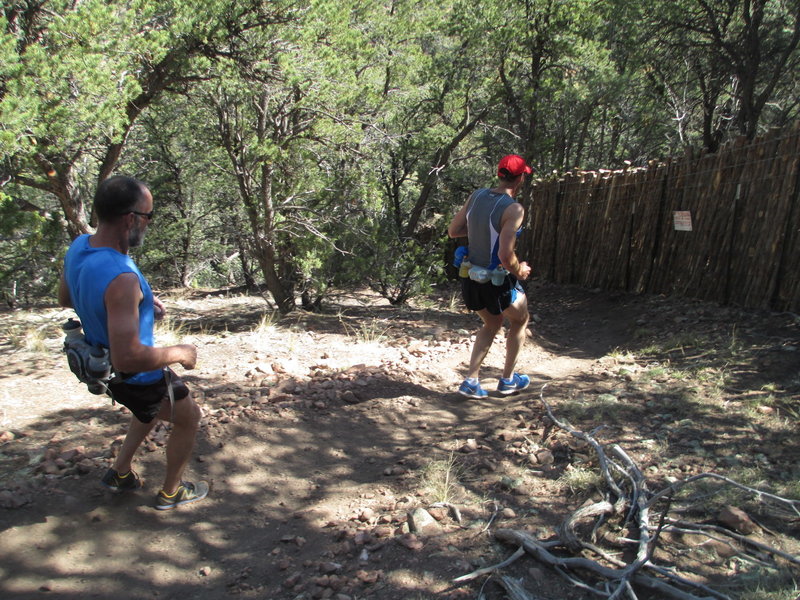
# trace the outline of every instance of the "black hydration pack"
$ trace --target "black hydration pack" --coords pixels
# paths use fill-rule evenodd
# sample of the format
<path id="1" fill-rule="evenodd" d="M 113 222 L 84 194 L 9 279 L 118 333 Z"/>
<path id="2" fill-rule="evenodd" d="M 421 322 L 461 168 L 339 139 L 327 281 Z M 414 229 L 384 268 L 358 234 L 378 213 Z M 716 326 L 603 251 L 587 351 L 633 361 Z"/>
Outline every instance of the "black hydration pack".
<path id="1" fill-rule="evenodd" d="M 70 318 L 61 326 L 65 334 L 64 349 L 70 369 L 81 382 L 85 383 L 92 394 L 100 395 L 108 392 L 108 384 L 115 376 L 110 360 L 109 350 L 100 346 L 92 346 L 86 340 L 80 321 Z"/>

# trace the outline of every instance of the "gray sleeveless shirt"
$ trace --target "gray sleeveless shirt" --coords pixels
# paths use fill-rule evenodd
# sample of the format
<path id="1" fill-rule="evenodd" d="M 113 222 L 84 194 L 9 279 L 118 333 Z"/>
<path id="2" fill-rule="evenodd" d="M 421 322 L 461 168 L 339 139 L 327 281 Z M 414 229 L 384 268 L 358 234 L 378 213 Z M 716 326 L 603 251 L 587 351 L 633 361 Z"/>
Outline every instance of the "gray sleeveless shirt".
<path id="1" fill-rule="evenodd" d="M 474 192 L 468 202 L 467 212 L 468 242 L 469 240 L 468 259 L 471 264 L 493 270 L 500 264 L 498 253 L 501 218 L 504 212 L 515 200 L 507 194 L 494 192 L 489 189 L 485 188 Z"/>

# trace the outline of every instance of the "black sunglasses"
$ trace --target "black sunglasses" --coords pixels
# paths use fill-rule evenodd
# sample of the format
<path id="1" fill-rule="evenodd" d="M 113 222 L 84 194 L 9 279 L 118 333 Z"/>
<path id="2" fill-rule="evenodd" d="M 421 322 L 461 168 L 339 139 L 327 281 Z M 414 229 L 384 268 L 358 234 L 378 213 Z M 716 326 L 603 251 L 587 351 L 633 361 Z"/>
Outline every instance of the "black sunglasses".
<path id="1" fill-rule="evenodd" d="M 154 210 L 150 210 L 152 211 L 146 213 L 133 210 L 132 210 L 128 212 L 130 213 L 128 214 L 134 214 L 140 216 L 147 217 L 148 221 L 152 221 L 154 217 Z"/>

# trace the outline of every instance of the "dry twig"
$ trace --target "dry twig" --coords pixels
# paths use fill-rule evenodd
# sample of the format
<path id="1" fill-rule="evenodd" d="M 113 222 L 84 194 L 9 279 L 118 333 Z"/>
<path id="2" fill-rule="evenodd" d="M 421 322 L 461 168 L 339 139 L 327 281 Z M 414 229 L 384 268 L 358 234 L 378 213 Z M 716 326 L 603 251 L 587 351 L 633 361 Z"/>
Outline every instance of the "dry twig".
<path id="1" fill-rule="evenodd" d="M 482 568 L 465 575 L 459 577 L 453 580 L 453 583 L 464 583 L 472 580 L 484 575 L 491 574 L 511 564 L 526 553 L 525 552 L 524 548 L 520 547 L 507 559 L 496 565 Z"/>

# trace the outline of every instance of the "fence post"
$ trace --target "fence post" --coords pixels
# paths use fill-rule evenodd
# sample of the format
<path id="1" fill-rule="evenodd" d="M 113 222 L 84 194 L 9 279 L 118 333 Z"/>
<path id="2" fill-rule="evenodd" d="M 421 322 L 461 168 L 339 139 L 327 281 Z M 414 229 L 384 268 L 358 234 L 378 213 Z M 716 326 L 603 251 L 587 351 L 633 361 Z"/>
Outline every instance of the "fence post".
<path id="1" fill-rule="evenodd" d="M 642 287 L 642 291 L 646 293 L 652 293 L 651 286 L 652 276 L 657 264 L 657 260 L 661 247 L 661 235 L 662 219 L 666 217 L 665 213 L 666 207 L 666 193 L 667 185 L 674 163 L 673 161 L 668 161 L 662 177 L 660 194 L 658 198 L 659 206 L 654 222 L 655 230 L 649 266 L 646 274 L 645 283 Z"/>
<path id="2" fill-rule="evenodd" d="M 731 212 L 731 234 L 729 239 L 729 243 L 727 251 L 727 265 L 725 279 L 724 296 L 724 304 L 728 304 L 730 300 L 731 288 L 731 273 L 734 262 L 733 260 L 734 242 L 736 237 L 737 221 L 737 210 L 740 204 L 742 182 L 740 181 L 737 186 L 733 201 L 733 206 Z"/>
<path id="3" fill-rule="evenodd" d="M 559 252 L 558 253 L 560 228 L 560 216 L 561 198 L 563 190 L 561 183 L 562 179 L 558 179 L 553 182 L 556 187 L 554 196 L 553 219 L 553 234 L 552 238 L 553 242 L 550 267 L 550 272 L 549 279 L 551 282 L 556 281 L 557 263 Z"/>
<path id="4" fill-rule="evenodd" d="M 774 286 L 769 297 L 769 307 L 773 310 L 777 310 L 781 308 L 784 310 L 797 310 L 793 303 L 797 302 L 798 298 L 789 298 L 789 306 L 785 307 L 780 307 L 776 306 L 778 302 L 782 283 L 788 268 L 789 259 L 788 255 L 790 250 L 798 243 L 798 235 L 792 235 L 792 229 L 797 230 L 798 222 L 797 204 L 800 202 L 800 160 L 796 159 L 795 164 L 794 183 L 792 192 L 789 200 L 790 204 L 789 213 L 786 223 L 783 238 L 778 259 L 778 268 Z M 795 144 L 797 144 L 798 138 L 795 134 Z M 789 241 L 794 242 L 793 246 L 789 246 Z"/>

